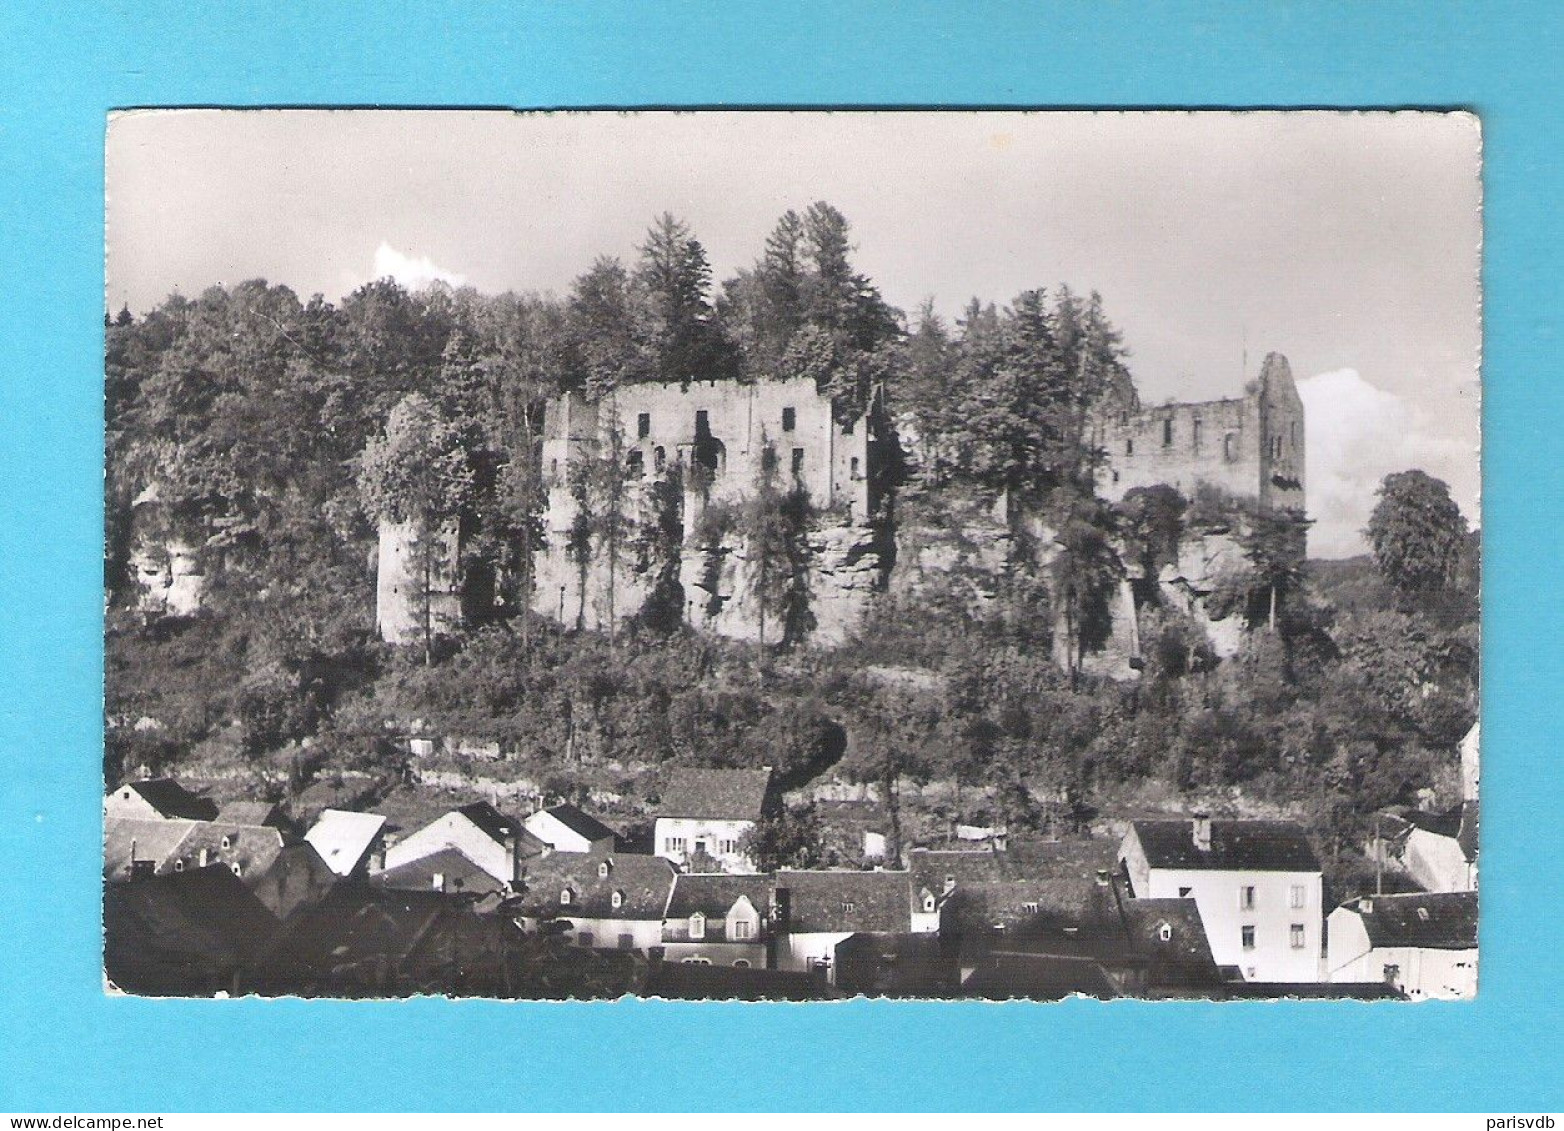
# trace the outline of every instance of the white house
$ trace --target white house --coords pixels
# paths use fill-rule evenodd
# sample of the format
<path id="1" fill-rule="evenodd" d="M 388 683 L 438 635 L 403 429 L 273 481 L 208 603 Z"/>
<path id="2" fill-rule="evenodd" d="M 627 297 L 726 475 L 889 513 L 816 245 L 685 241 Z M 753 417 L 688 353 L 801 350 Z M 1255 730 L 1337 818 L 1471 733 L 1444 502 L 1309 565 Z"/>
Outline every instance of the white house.
<path id="1" fill-rule="evenodd" d="M 1134 820 L 1119 849 L 1119 860 L 1136 898 L 1194 898 L 1217 964 L 1236 968 L 1247 982 L 1316 982 L 1322 980 L 1323 926 L 1321 866 L 1301 826 L 1292 822 L 1268 820 L 1212 820 L 1201 813 L 1190 820 Z"/>
<path id="2" fill-rule="evenodd" d="M 774 804 L 769 766 L 756 770 L 732 769 L 675 769 L 670 772 L 664 784 L 655 825 L 655 852 L 681 866 L 693 866 L 702 871 L 755 873 L 755 864 L 740 848 L 744 835 L 752 830 Z"/>
<path id="3" fill-rule="evenodd" d="M 632 854 L 552 853 L 523 861 L 519 918 L 527 931 L 557 932 L 582 947 L 647 951 L 663 944 L 663 925 L 676 873 L 671 863 L 659 857 Z"/>
<path id="4" fill-rule="evenodd" d="M 211 800 L 192 793 L 174 779 L 164 778 L 128 782 L 107 794 L 104 800 L 104 813 L 106 818 L 114 817 L 148 819 L 210 821 L 218 817 L 218 806 Z"/>
<path id="5" fill-rule="evenodd" d="M 776 968 L 791 971 L 823 970 L 831 984 L 836 980 L 836 946 L 854 934 L 911 934 L 913 927 L 914 892 L 909 871 L 778 871 L 775 876 Z"/>
<path id="6" fill-rule="evenodd" d="M 1404 872 L 1420 887 L 1429 892 L 1453 892 L 1476 891 L 1478 882 L 1477 863 L 1479 809 L 1477 801 L 1469 801 L 1445 814 L 1409 811 L 1381 816 L 1376 841 L 1370 843 L 1371 855 L 1380 854 L 1383 860 Z"/>
<path id="7" fill-rule="evenodd" d="M 1328 918 L 1330 982 L 1386 982 L 1416 1000 L 1431 998 L 1469 998 L 1475 996 L 1477 981 L 1477 896 L 1475 892 L 1367 895 L 1335 909 Z"/>
<path id="8" fill-rule="evenodd" d="M 346 876 L 367 872 L 371 856 L 382 840 L 386 819 L 383 815 L 327 808 L 303 837 L 319 854 L 321 858 L 337 875 Z"/>
<path id="9" fill-rule="evenodd" d="M 611 853 L 617 846 L 617 836 L 613 829 L 571 804 L 560 804 L 532 813 L 523 823 L 527 832 L 553 851 L 580 853 L 594 852 Z"/>
<path id="10" fill-rule="evenodd" d="M 422 859 L 436 855 L 447 849 L 454 849 L 498 884 L 507 886 L 517 877 L 519 863 L 523 858 L 543 853 L 545 845 L 525 829 L 519 819 L 505 815 L 488 803 L 479 801 L 450 811 L 386 849 L 383 870 L 387 872 L 402 870 Z"/>
<path id="11" fill-rule="evenodd" d="M 771 876 L 759 875 L 698 873 L 677 875 L 663 924 L 663 942 L 665 961 L 762 969 L 768 967 L 767 944 L 772 932 L 774 884 Z"/>

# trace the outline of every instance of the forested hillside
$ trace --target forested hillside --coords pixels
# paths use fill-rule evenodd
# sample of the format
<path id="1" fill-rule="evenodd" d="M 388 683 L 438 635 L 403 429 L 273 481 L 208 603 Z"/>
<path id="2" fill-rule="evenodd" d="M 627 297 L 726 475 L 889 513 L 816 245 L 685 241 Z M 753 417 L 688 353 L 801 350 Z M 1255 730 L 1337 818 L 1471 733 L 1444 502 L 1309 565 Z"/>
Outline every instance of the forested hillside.
<path id="1" fill-rule="evenodd" d="M 1368 813 L 1453 789 L 1455 744 L 1476 717 L 1477 544 L 1442 484 L 1415 471 L 1387 478 L 1371 528 L 1372 560 L 1305 565 L 1297 551 L 1301 522 L 1249 514 L 1242 530 L 1245 564 L 1211 600 L 1248 626 L 1239 655 L 1219 662 L 1195 624 L 1172 608 L 1147 608 L 1140 679 L 1120 684 L 1061 669 L 1050 657 L 1060 622 L 1084 637 L 1130 557 L 1154 567 L 1241 503 L 1151 489 L 1110 506 L 1091 492 L 1097 454 L 1083 444 L 1084 411 L 1106 391 L 1131 389 L 1127 354 L 1099 296 L 1036 288 L 999 305 L 975 299 L 952 326 L 926 308 L 904 316 L 852 264 L 848 221 L 827 204 L 780 219 L 753 266 L 715 287 L 701 243 L 672 216 L 658 219 L 631 260 L 599 258 L 563 297 L 364 285 L 337 305 L 256 280 L 169 300 L 140 318 L 125 310 L 106 324 L 108 674 L 106 775 L 185 769 L 236 771 L 252 791 L 295 797 L 315 778 L 358 769 L 385 791 L 406 785 L 411 733 L 497 744 L 502 761 L 480 767 L 488 777 L 529 776 L 554 796 L 612 795 L 633 815 L 657 765 L 774 765 L 793 788 L 826 773 L 879 785 L 897 837 L 935 840 L 955 820 L 1039 828 L 1197 801 L 1235 810 L 1274 808 L 1307 821 L 1343 882 L 1350 882 Z M 898 504 L 937 524 L 970 498 L 1018 498 L 1046 517 L 1057 551 L 1030 569 L 1025 555 L 978 604 L 959 572 L 905 597 L 887 593 L 858 637 L 839 649 L 740 646 L 649 621 L 612 636 L 570 631 L 525 612 L 543 495 L 535 456 L 544 401 L 566 390 L 597 396 L 628 383 L 804 374 L 850 409 L 881 393 L 899 433 Z M 450 507 L 475 531 L 476 561 L 500 581 L 492 612 L 465 632 L 422 648 L 391 649 L 373 634 L 375 518 L 408 507 Z M 134 563 L 176 542 L 196 547 L 205 571 L 200 611 L 191 616 L 151 616 L 141 609 Z M 937 807 L 899 808 L 904 783 L 951 782 Z M 386 434 L 394 409 L 418 426 Z"/>

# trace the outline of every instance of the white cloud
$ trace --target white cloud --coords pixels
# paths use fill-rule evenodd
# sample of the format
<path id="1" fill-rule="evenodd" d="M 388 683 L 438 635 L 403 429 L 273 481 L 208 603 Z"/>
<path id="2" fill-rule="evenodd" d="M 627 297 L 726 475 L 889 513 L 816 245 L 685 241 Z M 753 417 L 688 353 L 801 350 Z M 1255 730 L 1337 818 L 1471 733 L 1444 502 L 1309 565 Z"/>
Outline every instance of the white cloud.
<path id="1" fill-rule="evenodd" d="M 407 255 L 383 241 L 374 253 L 373 278 L 377 279 L 391 277 L 408 290 L 415 291 L 437 282 L 454 287 L 465 285 L 466 276 L 438 266 L 428 257 Z"/>
<path id="2" fill-rule="evenodd" d="M 1476 436 L 1466 439 L 1451 435 L 1451 425 L 1365 380 L 1355 369 L 1347 368 L 1314 375 L 1297 383 L 1306 411 L 1308 509 L 1315 522 L 1309 534 L 1311 556 L 1337 558 L 1367 551 L 1362 531 L 1375 504 L 1375 492 L 1382 478 L 1389 473 L 1417 467 L 1448 483 L 1468 522 L 1476 526 L 1480 472 Z"/>

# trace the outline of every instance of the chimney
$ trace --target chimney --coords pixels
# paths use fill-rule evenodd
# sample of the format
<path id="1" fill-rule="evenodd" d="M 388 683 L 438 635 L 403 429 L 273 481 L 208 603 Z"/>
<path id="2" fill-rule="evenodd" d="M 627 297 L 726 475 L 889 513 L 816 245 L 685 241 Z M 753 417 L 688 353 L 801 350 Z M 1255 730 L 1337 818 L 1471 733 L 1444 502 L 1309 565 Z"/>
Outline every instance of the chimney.
<path id="1" fill-rule="evenodd" d="M 1210 813 L 1203 811 L 1197 811 L 1192 816 L 1192 825 L 1193 841 L 1196 848 L 1204 853 L 1211 849 L 1211 822 Z"/>

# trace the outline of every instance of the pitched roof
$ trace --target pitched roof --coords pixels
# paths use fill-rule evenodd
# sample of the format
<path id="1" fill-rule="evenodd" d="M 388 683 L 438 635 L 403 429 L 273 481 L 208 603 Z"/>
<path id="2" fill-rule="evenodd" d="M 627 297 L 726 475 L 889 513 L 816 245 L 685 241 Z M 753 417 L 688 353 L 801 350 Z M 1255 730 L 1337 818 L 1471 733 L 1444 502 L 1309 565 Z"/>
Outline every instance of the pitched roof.
<path id="1" fill-rule="evenodd" d="M 382 871 L 371 877 L 371 882 L 382 887 L 414 891 L 434 891 L 433 878 L 438 873 L 442 878 L 441 890 L 483 893 L 502 890 L 506 887 L 456 846 L 448 845 L 433 853 Z"/>
<path id="2" fill-rule="evenodd" d="M 264 801 L 237 800 L 226 803 L 218 810 L 215 820 L 232 824 L 258 826 L 272 824 L 278 817 L 278 806 Z"/>
<path id="3" fill-rule="evenodd" d="M 332 870 L 340 875 L 350 875 L 362 861 L 385 825 L 386 818 L 378 814 L 353 812 L 326 808 L 303 838 L 313 846 Z"/>
<path id="4" fill-rule="evenodd" d="M 194 821 L 177 819 L 114 817 L 105 817 L 104 866 L 104 879 L 122 879 L 128 877 L 133 852 L 136 860 L 151 860 L 155 866 L 168 858 L 196 825 Z"/>
<path id="5" fill-rule="evenodd" d="M 175 860 L 182 861 L 185 869 L 220 864 L 231 869 L 237 864 L 239 870 L 235 874 L 245 878 L 258 877 L 275 861 L 286 842 L 280 831 L 270 826 L 246 825 L 216 822 L 196 823 L 176 849 L 159 868 L 160 872 L 172 867 Z M 203 863 L 201 854 L 203 849 L 207 855 Z"/>
<path id="6" fill-rule="evenodd" d="M 915 848 L 910 854 L 909 868 L 915 890 L 920 891 L 926 889 L 937 896 L 943 894 L 947 883 L 961 885 L 983 882 L 995 882 L 1006 878 L 1005 858 L 990 847 L 978 850 L 942 850 Z"/>
<path id="7" fill-rule="evenodd" d="M 774 877 L 765 874 L 755 875 L 708 873 L 684 873 L 676 876 L 665 918 L 686 918 L 698 912 L 712 920 L 723 919 L 740 897 L 747 897 L 756 911 L 763 915 L 768 914 L 775 884 Z"/>
<path id="8" fill-rule="evenodd" d="M 507 816 L 490 803 L 482 800 L 455 808 L 455 812 L 463 816 L 496 843 L 504 843 L 507 837 L 515 836 L 521 829 L 521 823 L 518 819 Z"/>
<path id="9" fill-rule="evenodd" d="M 791 933 L 846 932 L 902 933 L 911 931 L 912 890 L 910 873 L 903 871 L 778 871 L 775 878 L 779 908 L 786 890 L 787 917 L 781 928 Z"/>
<path id="10" fill-rule="evenodd" d="M 523 863 L 521 915 L 540 918 L 582 918 L 662 921 L 669 902 L 675 874 L 672 864 L 661 857 L 618 853 L 554 853 L 544 857 L 531 859 Z M 560 903 L 561 892 L 568 888 L 572 894 L 568 904 Z M 615 891 L 621 894 L 621 907 L 612 906 Z M 600 865 L 608 863 L 608 875 L 600 876 Z"/>
<path id="11" fill-rule="evenodd" d="M 992 956 L 963 983 L 963 992 L 968 995 L 999 1000 L 1022 998 L 1041 1000 L 1058 1000 L 1078 994 L 1103 999 L 1120 997 L 1119 989 L 1100 964 L 1090 958 L 1035 954 L 1000 953 Z"/>
<path id="12" fill-rule="evenodd" d="M 1302 827 L 1295 822 L 1276 820 L 1212 820 L 1210 849 L 1200 849 L 1194 843 L 1191 820 L 1136 820 L 1133 827 L 1151 867 L 1197 870 L 1314 872 L 1320 870 L 1320 864 Z"/>
<path id="13" fill-rule="evenodd" d="M 759 820 L 765 810 L 771 779 L 771 769 L 701 769 L 677 768 L 669 771 L 662 792 L 662 800 L 657 809 L 657 816 L 741 820 Z"/>
<path id="14" fill-rule="evenodd" d="M 1478 899 L 1476 891 L 1452 893 L 1417 893 L 1364 897 L 1349 907 L 1359 915 L 1373 947 L 1411 947 L 1454 950 L 1474 949 L 1477 945 L 1478 915 Z"/>
<path id="15" fill-rule="evenodd" d="M 601 840 L 617 838 L 617 833 L 599 820 L 575 806 L 568 803 L 560 803 L 544 811 L 570 829 L 589 841 L 596 842 Z"/>
<path id="16" fill-rule="evenodd" d="M 218 814 L 217 805 L 210 799 L 196 795 L 172 778 L 159 778 L 126 783 L 126 787 L 135 791 L 155 810 L 165 818 L 180 818 L 194 820 L 211 820 Z"/>

